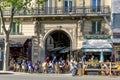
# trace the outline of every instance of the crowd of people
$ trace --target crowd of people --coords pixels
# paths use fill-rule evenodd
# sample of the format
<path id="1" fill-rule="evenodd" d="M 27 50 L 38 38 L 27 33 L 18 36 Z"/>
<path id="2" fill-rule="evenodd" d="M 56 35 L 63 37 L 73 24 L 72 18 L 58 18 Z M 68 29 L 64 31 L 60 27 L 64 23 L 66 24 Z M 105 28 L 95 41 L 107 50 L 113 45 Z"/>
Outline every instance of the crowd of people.
<path id="1" fill-rule="evenodd" d="M 26 60 L 18 60 L 16 61 L 13 59 L 10 60 L 10 66 L 9 64 L 10 68 L 9 69 L 17 72 L 21 72 L 36 73 L 58 73 L 56 74 L 63 73 L 72 73 L 73 76 L 77 75 L 78 69 L 78 61 L 73 59 L 70 60 L 72 61 L 66 60 L 65 60 L 61 57 L 62 58 L 58 59 L 54 56 L 52 60 L 51 61 L 49 57 L 45 57 L 47 58 L 42 62 L 41 61 L 37 61 L 34 63 L 30 62 L 32 61 Z"/>
<path id="2" fill-rule="evenodd" d="M 18 60 L 16 61 L 12 58 L 10 61 L 9 67 L 10 65 L 9 70 L 11 70 L 17 72 L 30 72 L 31 73 L 36 72 L 40 72 L 40 61 L 36 61 L 33 65 L 32 61 L 28 60 Z"/>
<path id="3" fill-rule="evenodd" d="M 106 63 L 99 63 L 98 57 L 97 59 L 95 56 L 91 56 L 91 58 L 87 59 L 85 58 L 87 58 L 86 55 L 84 55 L 80 58 L 79 59 L 79 60 L 72 58 L 70 60 L 68 59 L 65 60 L 64 58 L 60 57 L 61 58 L 56 58 L 56 56 L 55 56 L 51 59 L 50 57 L 46 57 L 44 61 L 43 62 L 39 61 L 34 62 L 27 60 L 14 60 L 13 58 L 10 60 L 9 69 L 16 72 L 21 72 L 36 73 L 54 73 L 58 74 L 63 73 L 70 73 L 73 75 L 71 76 L 80 75 L 80 76 L 83 75 L 85 72 L 85 70 L 83 74 L 83 70 L 88 69 L 105 69 L 103 72 L 102 70 L 100 74 L 107 75 L 109 75 L 110 74 L 110 65 L 109 62 L 113 62 L 113 60 L 107 60 Z M 120 66 L 118 63 L 117 65 L 115 64 L 113 65 L 111 65 L 112 69 L 113 67 L 118 70 L 120 69 L 119 65 Z M 112 71 L 112 74 L 117 75 L 120 73 L 118 72 Z M 93 62 L 91 64 L 89 63 L 87 64 L 86 62 Z M 110 59 L 112 59 L 111 56 Z M 94 62 L 96 63 L 92 64 Z M 83 66 L 84 64 L 84 68 Z"/>

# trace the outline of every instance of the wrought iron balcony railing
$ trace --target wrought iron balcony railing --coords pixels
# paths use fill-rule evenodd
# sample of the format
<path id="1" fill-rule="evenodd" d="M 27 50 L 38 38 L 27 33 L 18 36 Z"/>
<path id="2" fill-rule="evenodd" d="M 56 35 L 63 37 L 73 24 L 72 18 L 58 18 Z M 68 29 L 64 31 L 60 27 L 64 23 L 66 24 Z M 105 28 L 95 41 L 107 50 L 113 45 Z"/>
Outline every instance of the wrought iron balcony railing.
<path id="1" fill-rule="evenodd" d="M 20 32 L 11 32 L 10 35 L 22 35 L 24 33 Z"/>
<path id="2" fill-rule="evenodd" d="M 110 14 L 110 10 L 109 6 L 100 6 L 99 8 L 85 7 L 79 7 L 65 8 L 64 7 L 62 8 L 49 7 L 45 7 L 44 10 L 42 10 L 38 8 L 29 10 L 30 11 L 26 11 L 22 10 L 18 12 L 15 11 L 15 16 L 24 16 L 39 15 L 76 15 L 77 16 L 78 15 L 79 17 L 79 14 Z M 11 10 L 10 9 L 6 9 L 3 11 L 5 17 L 6 16 L 10 16 L 10 15 Z"/>

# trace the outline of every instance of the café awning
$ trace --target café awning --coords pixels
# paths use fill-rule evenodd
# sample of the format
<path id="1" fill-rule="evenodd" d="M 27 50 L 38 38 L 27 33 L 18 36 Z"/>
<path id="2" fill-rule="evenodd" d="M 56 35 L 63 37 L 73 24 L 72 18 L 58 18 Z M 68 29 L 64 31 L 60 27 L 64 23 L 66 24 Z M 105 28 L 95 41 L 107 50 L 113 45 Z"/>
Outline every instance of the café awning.
<path id="1" fill-rule="evenodd" d="M 63 49 L 65 47 L 55 47 L 57 48 L 50 49 L 49 52 L 53 52 L 58 51 Z"/>
<path id="2" fill-rule="evenodd" d="M 120 43 L 120 38 L 115 38 L 111 40 L 114 42 L 112 43 Z"/>
<path id="3" fill-rule="evenodd" d="M 23 46 L 26 40 L 31 38 L 31 36 L 10 36 L 9 40 L 10 46 L 10 47 L 14 47 Z M 2 41 L 4 41 L 4 36 L 1 36 L 0 39 Z"/>
<path id="4" fill-rule="evenodd" d="M 65 53 L 70 51 L 70 47 L 67 47 L 61 50 L 60 51 L 59 53 Z"/>
<path id="5" fill-rule="evenodd" d="M 107 52 L 112 52 L 112 44 L 111 40 L 107 39 L 88 39 L 90 40 L 85 40 L 83 41 L 83 45 L 82 50 L 85 52 L 102 52 L 100 51 Z"/>

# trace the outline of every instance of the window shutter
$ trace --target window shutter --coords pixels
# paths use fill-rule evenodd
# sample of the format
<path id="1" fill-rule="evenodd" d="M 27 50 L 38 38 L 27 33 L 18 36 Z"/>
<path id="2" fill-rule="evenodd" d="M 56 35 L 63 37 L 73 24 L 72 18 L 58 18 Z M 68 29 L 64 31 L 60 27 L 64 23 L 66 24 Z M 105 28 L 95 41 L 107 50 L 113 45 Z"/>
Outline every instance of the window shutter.
<path id="1" fill-rule="evenodd" d="M 100 8 L 101 5 L 101 0 L 97 0 L 97 12 L 101 12 L 100 11 L 101 6 Z"/>
<path id="2" fill-rule="evenodd" d="M 95 35 L 96 29 L 96 21 L 92 21 L 92 33 L 94 33 Z"/>
<path id="3" fill-rule="evenodd" d="M 13 22 L 12 27 L 12 33 L 15 33 L 16 30 L 15 26 L 16 26 L 15 22 Z"/>
<path id="4" fill-rule="evenodd" d="M 100 12 L 101 4 L 101 0 L 92 0 L 92 11 L 95 12 Z"/>
<path id="5" fill-rule="evenodd" d="M 72 1 L 69 1 L 69 12 L 72 12 Z"/>
<path id="6" fill-rule="evenodd" d="M 101 21 L 98 21 L 97 24 L 97 32 L 99 32 L 100 34 L 101 30 Z"/>
<path id="7" fill-rule="evenodd" d="M 16 24 L 17 31 L 15 32 L 19 33 L 19 23 L 16 23 Z"/>
<path id="8" fill-rule="evenodd" d="M 64 3 L 64 7 L 65 13 L 68 12 L 68 1 L 65 1 Z"/>
<path id="9" fill-rule="evenodd" d="M 92 0 L 92 12 L 96 12 L 96 0 Z"/>

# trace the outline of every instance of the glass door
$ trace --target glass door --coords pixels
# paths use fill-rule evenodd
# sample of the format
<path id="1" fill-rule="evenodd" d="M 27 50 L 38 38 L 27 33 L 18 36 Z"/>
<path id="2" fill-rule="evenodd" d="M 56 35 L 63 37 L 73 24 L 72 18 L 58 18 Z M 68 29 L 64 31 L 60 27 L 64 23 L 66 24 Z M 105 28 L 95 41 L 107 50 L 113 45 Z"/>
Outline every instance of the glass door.
<path id="1" fill-rule="evenodd" d="M 101 4 L 101 0 L 92 0 L 92 12 L 100 12 Z"/>
<path id="2" fill-rule="evenodd" d="M 52 0 L 48 0 L 45 4 L 45 14 L 51 14 L 52 12 Z"/>
<path id="3" fill-rule="evenodd" d="M 64 0 L 64 12 L 67 13 L 72 12 L 72 0 Z"/>

